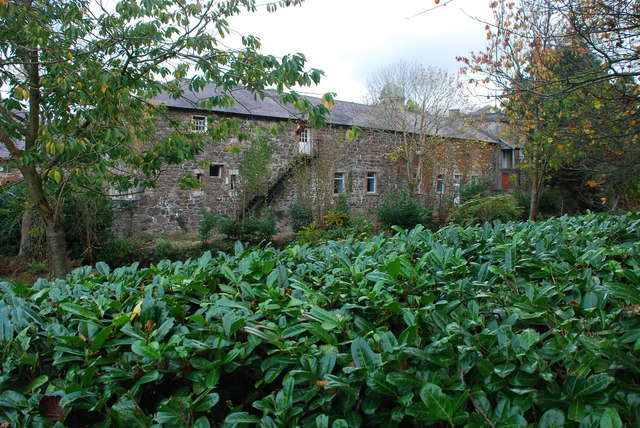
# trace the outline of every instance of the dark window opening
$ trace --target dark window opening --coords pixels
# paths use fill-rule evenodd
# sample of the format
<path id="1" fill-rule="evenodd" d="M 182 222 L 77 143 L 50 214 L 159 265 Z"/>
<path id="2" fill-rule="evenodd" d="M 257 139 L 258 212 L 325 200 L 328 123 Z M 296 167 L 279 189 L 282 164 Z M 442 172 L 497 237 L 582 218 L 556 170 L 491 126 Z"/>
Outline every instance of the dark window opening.
<path id="1" fill-rule="evenodd" d="M 212 177 L 222 177 L 222 173 L 223 165 L 218 164 L 214 164 L 209 166 L 209 176 Z"/>
<path id="2" fill-rule="evenodd" d="M 367 172 L 366 181 L 366 192 L 369 193 L 376 193 L 377 191 L 377 173 L 375 172 Z"/>

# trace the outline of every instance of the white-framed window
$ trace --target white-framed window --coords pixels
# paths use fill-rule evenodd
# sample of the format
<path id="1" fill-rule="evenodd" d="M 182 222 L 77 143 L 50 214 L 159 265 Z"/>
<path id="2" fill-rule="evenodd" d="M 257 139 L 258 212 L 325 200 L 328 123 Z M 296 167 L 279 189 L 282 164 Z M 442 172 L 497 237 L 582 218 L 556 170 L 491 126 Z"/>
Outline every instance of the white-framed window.
<path id="1" fill-rule="evenodd" d="M 196 115 L 192 116 L 192 126 L 193 132 L 199 133 L 203 133 L 207 131 L 207 126 L 206 117 L 204 116 L 203 116 Z"/>
<path id="2" fill-rule="evenodd" d="M 223 165 L 221 164 L 211 164 L 209 167 L 209 176 L 211 177 L 215 177 L 219 178 L 222 177 L 223 173 Z"/>
<path id="3" fill-rule="evenodd" d="M 299 154 L 310 155 L 311 153 L 311 149 L 312 145 L 311 134 L 309 128 L 304 128 L 300 133 L 298 138 L 299 148 Z"/>
<path id="4" fill-rule="evenodd" d="M 367 172 L 366 173 L 366 193 L 371 194 L 377 193 L 378 192 L 377 183 L 377 172 L 373 171 L 369 171 Z"/>
<path id="5" fill-rule="evenodd" d="M 345 192 L 345 183 L 346 173 L 342 172 L 335 172 L 333 178 L 333 194 L 337 195 L 346 193 Z"/>
<path id="6" fill-rule="evenodd" d="M 444 180 L 442 175 L 438 175 L 437 177 L 436 188 L 437 193 L 443 193 L 444 191 Z"/>
<path id="7" fill-rule="evenodd" d="M 458 203 L 459 205 L 461 201 L 460 198 L 460 191 L 461 175 L 454 175 L 454 181 L 453 185 L 454 189 L 454 196 L 453 203 L 457 205 Z"/>

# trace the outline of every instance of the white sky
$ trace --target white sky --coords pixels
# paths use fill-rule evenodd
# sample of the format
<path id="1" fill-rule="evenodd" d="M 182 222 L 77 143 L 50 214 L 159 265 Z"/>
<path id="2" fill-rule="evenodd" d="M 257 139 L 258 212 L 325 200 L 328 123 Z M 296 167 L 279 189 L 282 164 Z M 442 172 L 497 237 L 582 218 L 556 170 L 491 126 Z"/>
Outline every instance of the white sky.
<path id="1" fill-rule="evenodd" d="M 440 0 L 442 6 L 416 16 L 422 10 L 435 8 L 434 0 L 351 0 L 306 0 L 301 6 L 284 8 L 270 14 L 264 11 L 254 14 L 244 13 L 228 21 L 232 29 L 244 35 L 250 34 L 259 37 L 262 43 L 262 53 L 278 55 L 301 52 L 307 57 L 308 67 L 318 68 L 324 71 L 326 75 L 319 86 L 305 89 L 304 93 L 319 94 L 332 91 L 337 93 L 337 99 L 356 102 L 362 102 L 365 95 L 367 78 L 381 68 L 400 60 L 421 62 L 425 65 L 443 68 L 455 75 L 460 68 L 455 56 L 467 56 L 472 51 L 483 50 L 486 39 L 485 24 L 471 18 L 476 17 L 486 20 L 492 15 L 489 6 L 490 0 Z"/>

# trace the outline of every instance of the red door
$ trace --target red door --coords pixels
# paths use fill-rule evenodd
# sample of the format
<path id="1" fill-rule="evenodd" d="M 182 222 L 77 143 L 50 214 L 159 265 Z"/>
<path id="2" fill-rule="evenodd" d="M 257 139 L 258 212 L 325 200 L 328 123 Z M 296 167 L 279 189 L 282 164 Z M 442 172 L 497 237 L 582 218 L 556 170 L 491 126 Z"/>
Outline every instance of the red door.
<path id="1" fill-rule="evenodd" d="M 511 174 L 506 173 L 502 173 L 502 189 L 510 189 L 511 175 Z"/>

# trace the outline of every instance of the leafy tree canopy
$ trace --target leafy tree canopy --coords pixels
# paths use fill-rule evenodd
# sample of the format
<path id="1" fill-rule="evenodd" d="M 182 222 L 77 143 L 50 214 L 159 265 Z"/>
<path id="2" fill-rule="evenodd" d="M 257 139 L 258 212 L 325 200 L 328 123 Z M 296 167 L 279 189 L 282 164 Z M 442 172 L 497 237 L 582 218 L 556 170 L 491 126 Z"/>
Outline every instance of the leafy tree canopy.
<path id="1" fill-rule="evenodd" d="M 170 136 L 162 141 L 154 140 L 156 124 L 164 108 L 149 101 L 164 90 L 178 98 L 184 90 L 197 90 L 211 82 L 226 90 L 242 85 L 261 97 L 267 87 L 275 87 L 282 98 L 306 114 L 311 125 L 321 124 L 327 109 L 324 105 L 313 106 L 294 92 L 284 93 L 295 85 L 310 85 L 318 82 L 322 74 L 318 69 L 305 70 L 305 57 L 300 53 L 279 58 L 259 53 L 260 41 L 254 36 L 242 36 L 242 48 L 228 49 L 225 38 L 231 34 L 228 19 L 243 12 L 254 12 L 257 6 L 255 0 L 127 0 L 113 3 L 89 0 L 0 0 L 0 141 L 9 151 L 13 165 L 19 168 L 28 186 L 31 202 L 43 217 L 47 231 L 50 261 L 54 275 L 59 276 L 68 271 L 61 222 L 61 196 L 66 192 L 104 191 L 107 185 L 123 191 L 139 185 L 150 187 L 163 164 L 181 162 L 194 156 L 206 141 L 223 140 L 237 130 L 237 124 L 228 119 L 211 122 L 207 133 L 197 135 L 189 131 L 188 124 L 172 121 Z M 232 104 L 231 97 L 225 94 L 203 101 L 205 108 Z M 303 0 L 284 0 L 268 4 L 269 10 L 300 4 Z M 184 77 L 192 78 L 182 85 Z"/>
<path id="2" fill-rule="evenodd" d="M 468 58 L 459 58 L 473 82 L 490 84 L 499 91 L 498 98 L 512 119 L 512 125 L 525 143 L 523 166 L 528 175 L 532 193 L 530 219 L 536 218 L 539 190 L 552 172 L 558 169 L 568 169 L 582 181 L 581 186 L 602 186 L 601 191 L 611 195 L 610 200 L 616 201 L 637 187 L 640 180 L 637 167 L 640 154 L 638 142 L 639 129 L 638 44 L 639 40 L 638 3 L 627 1 L 606 2 L 598 0 L 497 0 L 490 2 L 495 20 L 487 25 L 487 46 L 485 51 L 471 54 Z"/>

